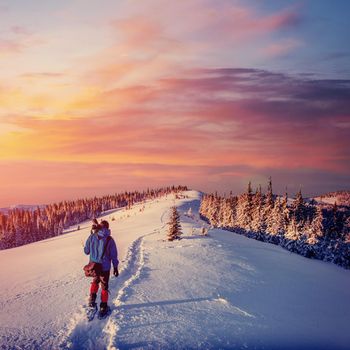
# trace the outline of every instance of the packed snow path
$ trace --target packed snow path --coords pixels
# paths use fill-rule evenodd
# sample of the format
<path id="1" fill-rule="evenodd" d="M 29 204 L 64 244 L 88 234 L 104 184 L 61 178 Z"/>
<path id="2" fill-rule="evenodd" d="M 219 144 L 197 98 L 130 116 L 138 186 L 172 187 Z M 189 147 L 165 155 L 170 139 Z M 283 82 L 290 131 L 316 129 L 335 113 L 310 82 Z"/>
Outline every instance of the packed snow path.
<path id="1" fill-rule="evenodd" d="M 57 266 L 51 266 L 51 285 L 42 281 L 34 269 L 31 282 L 20 280 L 18 288 L 25 282 L 28 287 L 27 293 L 18 293 L 12 301 L 13 312 L 18 307 L 20 316 L 28 319 L 23 321 L 7 314 L 10 309 L 3 297 L 8 298 L 11 294 L 1 294 L 1 347 L 6 348 L 17 348 L 126 349 L 335 349 L 347 349 L 350 342 L 348 323 L 350 319 L 350 272 L 331 264 L 307 259 L 284 250 L 279 247 L 256 241 L 223 230 L 210 230 L 208 238 L 199 235 L 200 229 L 205 223 L 198 218 L 199 193 L 195 192 L 186 192 L 187 198 L 175 200 L 180 209 L 184 238 L 175 242 L 165 242 L 167 213 L 174 200 L 169 197 L 149 203 L 140 212 L 142 205 L 128 211 L 118 211 L 107 216 L 117 218 L 110 223 L 124 259 L 120 276 L 110 281 L 112 314 L 108 319 L 101 321 L 96 319 L 90 323 L 85 320 L 80 305 L 85 302 L 90 281 L 81 276 L 81 266 L 87 258 L 80 259 L 81 245 L 77 250 L 76 263 L 65 261 L 71 274 L 59 279 Z M 65 298 L 58 297 L 62 309 L 49 309 L 48 325 L 42 320 L 44 305 L 36 297 L 41 286 L 45 292 L 40 297 L 49 296 L 48 305 L 54 301 L 54 297 L 62 288 Z M 63 236 L 69 243 L 64 249 L 79 243 L 80 235 L 85 237 L 88 231 L 88 224 L 85 232 L 76 232 Z M 51 244 L 55 257 L 59 256 L 61 242 L 59 237 L 44 244 Z M 38 243 L 25 247 L 12 249 L 12 254 L 21 249 L 39 250 Z M 13 280 L 22 272 L 13 270 Z M 184 215 L 192 207 L 192 218 Z M 29 272 L 34 268 L 29 265 L 24 267 Z M 39 335 L 40 326 L 44 332 Z M 68 294 L 72 300 L 66 300 Z"/>

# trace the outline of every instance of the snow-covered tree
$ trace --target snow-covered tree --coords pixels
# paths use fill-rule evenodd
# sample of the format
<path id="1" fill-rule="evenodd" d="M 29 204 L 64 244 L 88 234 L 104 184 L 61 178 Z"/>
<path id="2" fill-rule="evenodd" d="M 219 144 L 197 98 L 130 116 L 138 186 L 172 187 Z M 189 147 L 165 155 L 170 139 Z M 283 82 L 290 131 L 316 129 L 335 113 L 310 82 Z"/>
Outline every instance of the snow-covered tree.
<path id="1" fill-rule="evenodd" d="M 292 208 L 292 214 L 295 218 L 297 224 L 299 228 L 302 226 L 306 218 L 305 211 L 305 203 L 302 194 L 301 189 L 300 189 L 297 194 L 295 200 L 293 201 Z"/>
<path id="2" fill-rule="evenodd" d="M 124 207 L 150 199 L 154 199 L 161 196 L 172 193 L 178 193 L 188 189 L 184 186 L 175 187 L 169 187 L 143 191 L 127 192 L 99 197 L 81 199 L 56 203 L 37 208 L 25 210 L 16 208 L 10 210 L 5 214 L 0 213 L 0 249 L 5 249 L 52 237 L 61 234 L 65 228 L 78 224 L 83 221 L 99 216 L 103 211 L 119 207 Z"/>
<path id="3" fill-rule="evenodd" d="M 275 203 L 272 187 L 272 180 L 270 176 L 269 180 L 267 190 L 265 197 L 264 205 L 263 210 L 263 226 L 265 231 L 270 232 L 273 230 L 274 222 L 272 215 L 272 213 L 274 206 L 274 201 Z"/>
<path id="4" fill-rule="evenodd" d="M 264 230 L 263 225 L 263 207 L 264 201 L 260 185 L 258 189 L 257 189 L 253 199 L 253 205 L 252 220 L 251 229 L 258 235 L 262 234 L 263 230 Z"/>
<path id="5" fill-rule="evenodd" d="M 218 225 L 220 221 L 219 217 L 220 213 L 220 198 L 219 198 L 217 193 L 215 193 L 215 195 L 210 198 L 210 200 L 208 210 L 208 214 L 207 214 L 210 221 L 214 226 L 217 226 Z"/>
<path id="6" fill-rule="evenodd" d="M 285 219 L 283 211 L 283 205 L 281 202 L 280 198 L 277 198 L 274 203 L 271 214 L 271 217 L 269 221 L 268 231 L 270 238 L 269 240 L 274 243 L 278 242 L 276 238 L 278 236 L 284 235 L 283 234 L 286 226 Z"/>
<path id="7" fill-rule="evenodd" d="M 350 269 L 350 209 L 346 204 L 339 209 L 337 205 L 321 204 L 314 200 L 304 201 L 300 190 L 297 194 L 295 200 L 289 205 L 287 192 L 283 198 L 274 195 L 272 191 L 272 182 L 270 177 L 266 195 L 262 195 L 260 188 L 252 195 L 250 182 L 246 192 L 235 198 L 231 193 L 229 198 L 222 197 L 215 194 L 203 195 L 200 210 L 201 217 L 209 222 L 212 227 L 221 227 L 241 233 L 253 238 L 280 245 L 289 250 L 307 257 L 330 261 Z"/>
<path id="8" fill-rule="evenodd" d="M 168 223 L 168 232 L 167 237 L 168 241 L 172 241 L 178 239 L 180 239 L 180 235 L 183 233 L 181 231 L 180 216 L 175 205 L 171 209 L 171 213 L 169 222 Z"/>
<path id="9" fill-rule="evenodd" d="M 317 244 L 324 234 L 323 230 L 324 230 L 323 222 L 324 218 L 323 217 L 322 208 L 318 206 L 317 205 L 315 212 L 315 214 L 309 226 L 309 234 L 307 239 L 307 243 L 311 245 L 313 245 Z"/>
<path id="10" fill-rule="evenodd" d="M 250 231 L 251 229 L 252 224 L 253 206 L 253 196 L 252 191 L 251 182 L 249 182 L 247 190 L 245 193 L 238 197 L 237 210 L 237 225 L 245 230 Z"/>

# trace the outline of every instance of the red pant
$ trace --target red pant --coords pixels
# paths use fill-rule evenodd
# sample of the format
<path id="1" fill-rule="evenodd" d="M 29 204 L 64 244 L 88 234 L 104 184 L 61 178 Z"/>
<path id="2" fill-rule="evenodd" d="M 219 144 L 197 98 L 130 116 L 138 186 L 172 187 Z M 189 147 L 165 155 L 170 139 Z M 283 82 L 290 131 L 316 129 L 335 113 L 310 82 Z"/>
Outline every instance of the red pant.
<path id="1" fill-rule="evenodd" d="M 101 290 L 102 288 L 101 295 L 101 301 L 103 302 L 107 302 L 108 300 L 108 285 L 110 273 L 109 269 L 108 271 L 102 271 L 98 276 L 94 277 L 90 287 L 90 293 L 97 293 L 99 288 L 99 283 L 101 283 Z"/>

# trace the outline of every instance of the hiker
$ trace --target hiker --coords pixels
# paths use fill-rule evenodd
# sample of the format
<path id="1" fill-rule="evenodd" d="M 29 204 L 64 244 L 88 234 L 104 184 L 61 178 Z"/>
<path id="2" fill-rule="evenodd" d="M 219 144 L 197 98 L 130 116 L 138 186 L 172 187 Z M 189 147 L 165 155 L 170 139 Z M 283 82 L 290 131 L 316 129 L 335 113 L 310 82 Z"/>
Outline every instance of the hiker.
<path id="1" fill-rule="evenodd" d="M 93 222 L 93 228 L 90 235 L 85 244 L 84 250 L 85 254 L 90 255 L 90 262 L 101 263 L 101 270 L 93 280 L 90 287 L 89 307 L 97 308 L 96 301 L 97 294 L 100 282 L 101 284 L 101 299 L 99 315 L 102 318 L 106 316 L 109 310 L 107 303 L 108 303 L 108 287 L 111 265 L 112 261 L 114 269 L 113 274 L 117 278 L 119 274 L 118 269 L 118 264 L 119 264 L 116 244 L 111 235 L 109 224 L 105 219 L 99 225 L 96 219 Z"/>

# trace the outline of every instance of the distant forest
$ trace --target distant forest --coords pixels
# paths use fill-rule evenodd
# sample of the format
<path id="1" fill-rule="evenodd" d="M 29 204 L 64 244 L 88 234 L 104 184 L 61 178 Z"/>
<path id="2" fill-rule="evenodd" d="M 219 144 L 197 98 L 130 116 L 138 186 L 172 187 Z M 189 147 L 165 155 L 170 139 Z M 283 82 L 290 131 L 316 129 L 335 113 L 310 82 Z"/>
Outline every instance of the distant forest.
<path id="1" fill-rule="evenodd" d="M 337 205 L 336 200 L 336 193 L 331 194 L 335 196 L 333 204 L 320 203 L 313 200 L 305 201 L 300 190 L 291 203 L 287 194 L 283 197 L 274 195 L 272 191 L 272 184 L 271 179 L 268 184 L 267 192 L 263 194 L 260 186 L 254 193 L 250 182 L 246 192 L 238 196 L 220 196 L 216 193 L 204 195 L 201 202 L 200 215 L 214 227 L 230 230 L 258 240 L 282 246 L 292 252 L 311 258 L 332 262 L 348 269 L 350 268 L 350 207 L 346 205 Z"/>
<path id="2" fill-rule="evenodd" d="M 182 186 L 155 189 L 151 189 L 141 192 L 137 191 L 131 192 L 127 192 L 99 197 L 66 201 L 48 205 L 43 208 L 39 207 L 34 210 L 15 209 L 9 210 L 7 214 L 0 213 L 0 250 L 18 246 L 60 235 L 64 230 L 73 225 L 76 225 L 86 220 L 99 217 L 104 212 L 111 209 L 126 207 L 130 208 L 133 204 L 153 199 L 172 193 L 177 193 L 188 189 Z"/>

